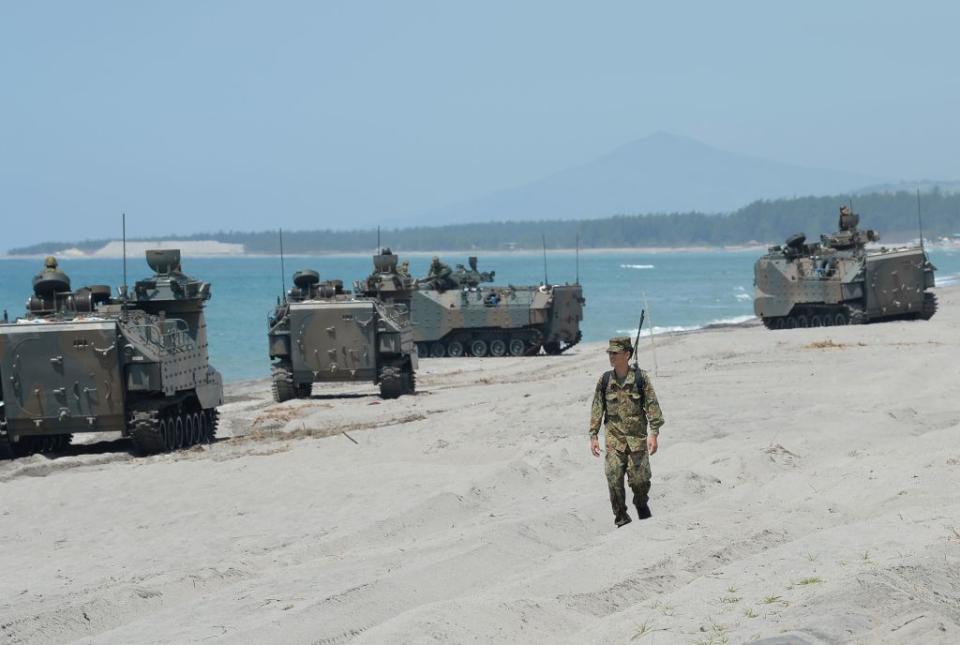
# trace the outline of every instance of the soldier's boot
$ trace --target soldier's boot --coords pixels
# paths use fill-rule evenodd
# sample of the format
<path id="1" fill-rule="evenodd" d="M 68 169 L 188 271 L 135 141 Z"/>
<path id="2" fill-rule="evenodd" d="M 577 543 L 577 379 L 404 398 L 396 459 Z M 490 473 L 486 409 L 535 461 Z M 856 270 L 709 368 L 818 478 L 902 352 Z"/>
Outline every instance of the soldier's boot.
<path id="1" fill-rule="evenodd" d="M 632 521 L 629 515 L 625 509 L 624 509 L 618 513 L 615 518 L 615 523 L 618 528 L 630 523 Z"/>
<path id="2" fill-rule="evenodd" d="M 648 519 L 652 517 L 652 513 L 647 503 L 645 502 L 636 505 L 636 507 L 639 520 L 643 520 Z"/>

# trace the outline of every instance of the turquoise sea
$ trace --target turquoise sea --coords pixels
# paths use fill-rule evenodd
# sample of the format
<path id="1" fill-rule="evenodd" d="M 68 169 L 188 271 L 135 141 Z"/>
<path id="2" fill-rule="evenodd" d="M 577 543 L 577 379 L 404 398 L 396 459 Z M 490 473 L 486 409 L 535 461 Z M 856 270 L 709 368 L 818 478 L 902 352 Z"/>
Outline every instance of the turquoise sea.
<path id="1" fill-rule="evenodd" d="M 587 303 L 582 327 L 585 341 L 599 341 L 618 333 L 634 333 L 645 297 L 654 333 L 697 328 L 716 323 L 744 321 L 752 317 L 752 269 L 757 251 L 649 252 L 592 252 L 580 254 L 579 273 Z M 266 337 L 266 319 L 282 290 L 279 257 L 185 258 L 182 269 L 192 276 L 212 283 L 212 297 L 208 304 L 208 326 L 212 361 L 228 381 L 264 377 L 269 374 Z M 505 252 L 480 254 L 479 270 L 496 270 L 496 284 L 538 284 L 545 278 L 541 253 Z M 40 259 L 1 259 L 0 264 L 0 308 L 8 310 L 11 319 L 21 315 L 30 292 L 31 278 L 43 265 Z M 367 275 L 373 267 L 371 257 L 348 256 L 286 257 L 286 286 L 294 270 L 313 267 L 325 279 L 341 278 L 346 285 Z M 74 288 L 87 284 L 122 284 L 122 262 L 118 259 L 61 259 L 61 268 L 69 274 Z M 577 272 L 575 252 L 550 252 L 547 257 L 547 273 L 551 283 L 575 282 Z M 929 251 L 936 267 L 938 286 L 960 280 L 960 249 Z M 129 282 L 151 274 L 143 258 L 128 258 Z M 425 275 L 431 257 L 416 254 L 409 257 L 412 274 Z M 447 254 L 442 257 L 447 264 L 467 263 L 466 255 Z"/>

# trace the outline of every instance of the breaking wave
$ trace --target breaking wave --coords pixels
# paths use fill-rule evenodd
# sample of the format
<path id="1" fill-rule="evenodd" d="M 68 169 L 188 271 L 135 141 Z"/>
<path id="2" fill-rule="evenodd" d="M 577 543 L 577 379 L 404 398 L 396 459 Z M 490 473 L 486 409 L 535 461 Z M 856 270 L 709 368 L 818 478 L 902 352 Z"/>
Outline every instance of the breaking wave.
<path id="1" fill-rule="evenodd" d="M 691 332 L 710 328 L 737 325 L 741 325 L 757 318 L 753 315 L 745 315 L 728 318 L 717 319 L 701 325 L 679 326 L 655 326 L 649 329 L 645 329 L 641 331 L 641 337 L 647 337 L 651 335 L 660 335 L 668 333 L 685 332 Z M 617 335 L 626 335 L 635 336 L 637 330 L 616 330 Z"/>
<path id="2" fill-rule="evenodd" d="M 936 286 L 939 287 L 951 286 L 955 285 L 960 284 L 960 274 L 951 274 L 953 275 L 942 276 L 944 277 L 938 276 L 935 277 Z"/>
<path id="3" fill-rule="evenodd" d="M 621 264 L 619 268 L 630 269 L 653 269 L 656 267 L 651 264 Z"/>

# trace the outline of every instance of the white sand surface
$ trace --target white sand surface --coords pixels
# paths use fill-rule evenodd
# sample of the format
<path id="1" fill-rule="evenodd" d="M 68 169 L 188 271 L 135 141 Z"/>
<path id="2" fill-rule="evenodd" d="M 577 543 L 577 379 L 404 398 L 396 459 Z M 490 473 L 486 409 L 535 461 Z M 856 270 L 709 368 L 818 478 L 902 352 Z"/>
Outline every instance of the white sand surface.
<path id="1" fill-rule="evenodd" d="M 219 443 L 175 454 L 132 458 L 124 441 L 89 441 L 61 458 L 33 457 L 0 464 L 0 643 L 569 643 L 960 643 L 960 289 L 938 289 L 942 309 L 931 322 L 905 321 L 854 327 L 769 332 L 756 324 L 658 338 L 656 386 L 667 420 L 653 465 L 652 519 L 615 529 L 600 461 L 589 455 L 586 431 L 592 390 L 606 363 L 603 344 L 583 344 L 564 356 L 515 359 L 439 359 L 421 361 L 418 396 L 381 402 L 372 386 L 316 387 L 314 399 L 273 405 L 266 381 L 231 385 Z M 640 364 L 653 365 L 646 341 Z"/>

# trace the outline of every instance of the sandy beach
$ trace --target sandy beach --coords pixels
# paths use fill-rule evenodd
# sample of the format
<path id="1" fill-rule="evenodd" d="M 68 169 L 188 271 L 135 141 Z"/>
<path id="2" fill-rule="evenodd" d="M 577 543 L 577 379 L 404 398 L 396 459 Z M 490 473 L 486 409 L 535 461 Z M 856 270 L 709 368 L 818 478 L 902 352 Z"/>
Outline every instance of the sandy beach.
<path id="1" fill-rule="evenodd" d="M 316 386 L 312 400 L 273 404 L 266 380 L 229 385 L 219 442 L 174 454 L 135 458 L 124 440 L 85 436 L 68 456 L 0 461 L 0 643 L 283 643 L 287 644 L 390 643 L 934 643 L 960 643 L 960 287 L 937 288 L 941 310 L 932 320 L 772 332 L 755 323 L 656 337 L 656 372 L 648 338 L 641 343 L 640 364 L 650 371 L 666 418 L 653 464 L 652 520 L 614 527 L 601 461 L 588 454 L 587 427 L 593 386 L 607 366 L 603 343 L 582 344 L 559 357 L 423 360 L 418 373 L 418 396 L 381 402 L 373 385 Z"/>

